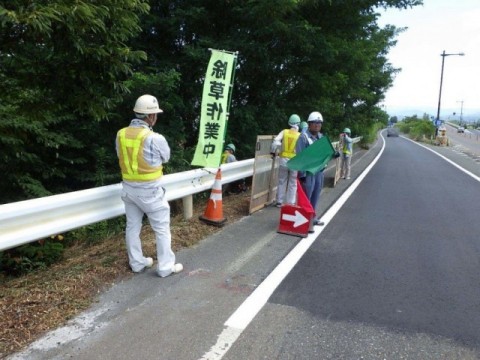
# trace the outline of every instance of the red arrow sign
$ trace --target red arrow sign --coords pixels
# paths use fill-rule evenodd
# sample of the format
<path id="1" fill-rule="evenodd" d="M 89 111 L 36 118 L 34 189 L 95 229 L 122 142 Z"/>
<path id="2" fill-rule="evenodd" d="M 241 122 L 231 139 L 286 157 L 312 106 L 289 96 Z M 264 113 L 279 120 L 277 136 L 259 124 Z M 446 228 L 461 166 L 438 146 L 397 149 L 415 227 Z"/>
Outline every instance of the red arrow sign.
<path id="1" fill-rule="evenodd" d="M 310 220 L 314 217 L 314 213 L 302 207 L 294 205 L 285 205 L 281 207 L 280 216 L 280 222 L 279 227 L 277 231 L 281 233 L 298 236 L 304 237 L 308 236 L 308 232 L 310 225 Z"/>

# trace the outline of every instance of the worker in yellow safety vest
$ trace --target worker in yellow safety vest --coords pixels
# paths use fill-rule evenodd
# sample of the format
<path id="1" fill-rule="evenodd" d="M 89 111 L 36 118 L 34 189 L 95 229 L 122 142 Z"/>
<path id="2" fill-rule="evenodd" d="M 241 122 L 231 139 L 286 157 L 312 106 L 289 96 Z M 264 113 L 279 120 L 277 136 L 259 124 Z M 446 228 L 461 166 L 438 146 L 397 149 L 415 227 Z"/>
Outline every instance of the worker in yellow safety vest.
<path id="1" fill-rule="evenodd" d="M 221 164 L 227 164 L 232 163 L 237 161 L 235 154 L 236 148 L 234 144 L 231 143 L 226 146 L 224 151 L 221 157 Z M 247 190 L 245 179 L 241 179 L 226 185 L 226 192 L 236 194 L 243 192 Z"/>
<path id="2" fill-rule="evenodd" d="M 349 180 L 351 175 L 351 160 L 353 149 L 353 141 L 351 137 L 351 131 L 349 128 L 345 128 L 340 136 L 341 152 L 341 172 L 340 174 L 341 178 Z"/>
<path id="3" fill-rule="evenodd" d="M 299 130 L 300 118 L 296 113 L 290 116 L 288 121 L 289 129 L 282 130 L 274 139 L 272 143 L 271 152 L 273 156 L 279 155 L 279 164 L 278 181 L 276 203 L 276 207 L 281 207 L 283 203 L 296 204 L 297 180 L 297 171 L 288 170 L 287 162 L 296 155 L 295 151 L 296 143 L 300 135 Z"/>
<path id="4" fill-rule="evenodd" d="M 235 155 L 234 155 L 236 150 L 235 145 L 230 143 L 226 146 L 224 151 L 221 157 L 221 163 L 224 164 L 233 162 L 237 161 Z"/>
<path id="5" fill-rule="evenodd" d="M 165 190 L 161 184 L 163 164 L 169 161 L 170 155 L 170 148 L 164 136 L 151 130 L 157 121 L 157 114 L 162 113 L 156 98 L 150 95 L 143 95 L 137 99 L 134 108 L 135 118 L 131 121 L 129 126 L 118 131 L 116 139 L 116 150 L 122 175 L 122 199 L 124 203 L 127 222 L 125 236 L 129 264 L 133 272 L 137 273 L 153 266 L 153 258 L 143 256 L 142 246 L 140 236 L 143 217 L 145 213 L 155 234 L 158 265 L 156 271 L 159 276 L 163 277 L 183 271 L 183 265 L 175 262 L 175 255 L 171 248 L 170 215 L 170 207 L 165 195 Z"/>

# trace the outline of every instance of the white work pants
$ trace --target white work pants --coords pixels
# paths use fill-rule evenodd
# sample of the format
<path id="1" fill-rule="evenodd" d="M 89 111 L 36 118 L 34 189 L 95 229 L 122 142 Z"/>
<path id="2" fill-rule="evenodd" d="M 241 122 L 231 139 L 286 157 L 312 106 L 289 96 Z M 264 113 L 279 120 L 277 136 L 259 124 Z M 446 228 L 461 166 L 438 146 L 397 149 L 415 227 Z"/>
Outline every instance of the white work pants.
<path id="1" fill-rule="evenodd" d="M 343 154 L 342 153 L 341 160 L 341 177 L 345 177 L 346 178 L 350 177 L 351 173 L 351 155 Z"/>
<path id="2" fill-rule="evenodd" d="M 146 259 L 143 255 L 140 234 L 142 226 L 143 215 L 146 214 L 150 224 L 155 234 L 158 265 L 157 266 L 157 274 L 162 277 L 170 275 L 175 263 L 175 255 L 171 249 L 170 216 L 170 207 L 164 195 L 164 190 L 161 188 L 153 190 L 139 189 L 132 189 L 122 192 L 122 200 L 124 201 L 127 221 L 126 230 L 126 244 L 130 267 L 135 273 L 143 270 L 146 264 Z"/>
<path id="3" fill-rule="evenodd" d="M 296 203 L 297 183 L 297 171 L 293 171 L 288 169 L 286 165 L 289 159 L 287 158 L 280 157 L 279 160 L 278 184 L 277 191 L 277 203 L 285 203 L 294 204 Z"/>

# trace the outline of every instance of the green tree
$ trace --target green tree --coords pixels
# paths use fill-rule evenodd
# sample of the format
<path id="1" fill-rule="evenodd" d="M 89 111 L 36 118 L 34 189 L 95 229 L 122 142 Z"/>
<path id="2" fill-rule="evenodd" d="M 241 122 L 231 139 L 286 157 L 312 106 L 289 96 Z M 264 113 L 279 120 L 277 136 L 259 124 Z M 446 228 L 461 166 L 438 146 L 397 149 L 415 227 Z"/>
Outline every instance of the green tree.
<path id="1" fill-rule="evenodd" d="M 0 2 L 0 144 L 2 151 L 0 170 L 5 174 L 0 181 L 2 189 L 10 189 L 1 197 L 2 202 L 105 184 L 119 180 L 113 141 L 116 131 L 127 124 L 135 98 L 144 92 L 157 96 L 165 112 L 155 129 L 165 134 L 174 152 L 168 172 L 188 168 L 197 139 L 203 80 L 209 57 L 209 48 L 239 51 L 227 137 L 227 141 L 236 143 L 240 159 L 253 156 L 256 135 L 276 133 L 285 126 L 290 114 L 297 113 L 304 119 L 314 110 L 320 110 L 326 119 L 324 131 L 334 136 L 347 124 L 357 134 L 368 133 L 375 124 L 384 120 L 377 108 L 397 71 L 388 63 L 386 56 L 400 29 L 390 26 L 379 29 L 377 7 L 405 8 L 421 4 L 421 0 L 300 0 L 167 0 L 137 0 L 127 1 L 103 0 L 75 2 L 64 0 L 38 1 L 13 0 Z"/>
<path id="2" fill-rule="evenodd" d="M 98 122 L 109 118 L 111 112 L 128 91 L 124 82 L 131 75 L 133 66 L 146 58 L 146 53 L 129 48 L 126 42 L 140 32 L 139 15 L 146 13 L 149 8 L 147 2 L 140 0 L 124 1 L 106 0 L 75 2 L 64 0 L 35 1 L 25 0 L 0 1 L 0 142 L 2 152 L 0 188 L 10 190 L 1 194 L 0 202 L 4 202 L 47 195 L 64 190 L 76 189 L 94 184 L 94 178 L 104 182 L 105 178 L 94 176 L 97 164 L 102 170 L 106 152 L 101 148 L 107 143 L 112 147 L 112 139 L 104 139 Z"/>
<path id="3" fill-rule="evenodd" d="M 370 127 L 378 116 L 375 109 L 392 83 L 392 78 L 396 71 L 386 59 L 389 48 L 395 44 L 395 37 L 401 29 L 391 26 L 381 29 L 376 22 L 379 15 L 374 11 L 379 6 L 403 8 L 420 4 L 418 0 L 364 1 L 299 1 L 271 0 L 253 1 L 237 0 L 220 2 L 211 0 L 169 1 L 156 1 L 144 22 L 145 26 L 139 41 L 149 56 L 148 67 L 154 71 L 177 70 L 181 75 L 173 116 L 181 131 L 185 148 L 194 147 L 197 137 L 203 79 L 209 55 L 208 48 L 222 49 L 239 52 L 227 138 L 238 145 L 240 159 L 252 156 L 256 134 L 273 134 L 285 126 L 290 113 L 299 113 L 304 120 L 312 110 L 320 110 L 326 119 L 325 132 L 338 133 L 345 124 L 361 129 Z"/>

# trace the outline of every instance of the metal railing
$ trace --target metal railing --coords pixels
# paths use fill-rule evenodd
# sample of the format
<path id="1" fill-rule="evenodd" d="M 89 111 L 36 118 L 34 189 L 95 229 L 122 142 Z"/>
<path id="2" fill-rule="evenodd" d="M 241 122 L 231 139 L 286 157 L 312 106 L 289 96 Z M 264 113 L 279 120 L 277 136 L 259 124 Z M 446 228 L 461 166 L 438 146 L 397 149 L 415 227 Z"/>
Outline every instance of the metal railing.
<path id="1" fill-rule="evenodd" d="M 29 200 L 0 205 L 0 251 L 15 247 L 53 235 L 112 218 L 120 216 L 125 213 L 123 201 L 121 199 L 121 184 L 116 184 L 96 188 Z M 187 213 L 191 210 L 192 195 L 212 188 L 217 170 L 216 168 L 204 168 L 166 175 L 162 177 L 162 185 L 166 190 L 167 201 L 182 199 L 187 210 L 186 217 L 192 216 Z M 254 159 L 250 159 L 222 165 L 222 184 L 229 183 L 247 177 L 252 176 Z"/>
<path id="2" fill-rule="evenodd" d="M 121 199 L 121 184 L 117 184 L 90 189 L 0 205 L 0 251 L 12 248 L 50 236 L 109 219 L 124 215 L 124 205 Z M 182 199 L 184 207 L 184 216 L 189 219 L 192 215 L 192 195 L 212 188 L 217 170 L 216 168 L 205 168 L 165 175 L 162 179 L 162 185 L 166 190 L 167 201 Z M 254 159 L 249 159 L 221 165 L 223 185 L 234 181 L 252 176 Z M 359 142 L 361 138 L 355 138 L 354 143 Z M 332 145 L 336 147 L 337 141 Z"/>

